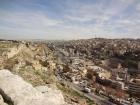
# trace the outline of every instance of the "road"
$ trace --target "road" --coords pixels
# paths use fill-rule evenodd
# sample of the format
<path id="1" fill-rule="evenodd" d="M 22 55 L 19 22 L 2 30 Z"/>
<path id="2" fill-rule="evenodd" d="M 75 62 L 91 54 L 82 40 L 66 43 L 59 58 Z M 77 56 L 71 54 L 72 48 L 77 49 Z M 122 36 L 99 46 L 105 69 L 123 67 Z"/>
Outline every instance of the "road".
<path id="1" fill-rule="evenodd" d="M 91 100 L 100 105 L 116 105 L 112 103 L 113 102 L 107 101 L 109 100 L 98 96 L 93 93 L 85 93 L 83 92 L 81 87 L 77 85 L 72 83 L 73 82 L 66 81 L 63 77 L 62 79 L 59 72 L 58 74 L 59 71 L 60 70 L 56 71 L 55 76 L 56 74 L 57 79 L 62 83 L 63 83 L 71 88 L 80 94 L 84 95 L 86 97 Z M 58 48 L 54 50 L 56 51 L 56 53 L 63 62 L 64 60 L 63 59 L 64 57 L 62 53 L 59 52 L 61 52 Z"/>
<path id="2" fill-rule="evenodd" d="M 76 91 L 81 94 L 83 94 L 83 95 L 91 100 L 95 101 L 95 102 L 100 104 L 103 105 L 114 105 L 114 104 L 108 101 L 108 100 L 98 96 L 93 93 L 86 93 L 82 92 L 82 88 L 76 85 L 71 83 L 71 85 L 70 85 L 72 89 Z"/>
<path id="3" fill-rule="evenodd" d="M 82 95 L 95 102 L 96 103 L 98 103 L 100 105 L 116 105 L 106 99 L 96 95 L 93 93 L 86 93 L 82 91 L 83 89 L 79 86 L 75 84 L 74 84 L 71 82 L 67 81 L 62 78 L 61 77 L 59 74 L 60 73 L 55 73 L 57 77 L 57 78 L 59 81 L 60 82 L 68 86 L 75 91 Z"/>

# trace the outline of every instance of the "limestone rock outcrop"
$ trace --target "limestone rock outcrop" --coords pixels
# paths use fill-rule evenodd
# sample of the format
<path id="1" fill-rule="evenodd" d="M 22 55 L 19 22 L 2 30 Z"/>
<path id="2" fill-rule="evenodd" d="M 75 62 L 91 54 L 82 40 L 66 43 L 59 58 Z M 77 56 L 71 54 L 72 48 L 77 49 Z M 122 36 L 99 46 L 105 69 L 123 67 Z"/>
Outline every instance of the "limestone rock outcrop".
<path id="1" fill-rule="evenodd" d="M 7 105 L 4 101 L 2 96 L 0 94 L 0 105 Z"/>
<path id="2" fill-rule="evenodd" d="M 65 103 L 62 94 L 61 95 L 60 91 L 54 90 L 49 89 L 51 88 L 43 87 L 43 86 L 35 88 L 30 84 L 25 81 L 20 77 L 17 75 L 11 73 L 10 71 L 6 70 L 0 70 L 0 93 L 3 97 L 5 99 L 12 102 L 13 105 L 63 105 Z M 47 91 L 49 92 L 44 92 Z"/>
<path id="3" fill-rule="evenodd" d="M 62 94 L 60 90 L 57 90 L 53 88 L 49 88 L 48 86 L 37 86 L 36 89 L 42 93 L 43 93 L 46 98 L 50 101 L 55 102 L 59 105 L 61 104 L 65 104 L 63 95 Z M 52 97 L 53 97 L 53 98 L 52 99 Z"/>

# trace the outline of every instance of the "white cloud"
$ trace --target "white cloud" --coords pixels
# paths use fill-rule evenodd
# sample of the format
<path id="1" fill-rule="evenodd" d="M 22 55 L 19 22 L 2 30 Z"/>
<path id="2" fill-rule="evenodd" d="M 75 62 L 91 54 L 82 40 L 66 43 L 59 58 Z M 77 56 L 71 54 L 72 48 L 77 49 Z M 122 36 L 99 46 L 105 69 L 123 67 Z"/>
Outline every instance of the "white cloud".
<path id="1" fill-rule="evenodd" d="M 137 9 L 140 13 L 140 3 L 136 5 L 136 11 Z"/>
<path id="2" fill-rule="evenodd" d="M 123 12 L 131 5 L 136 1 L 134 0 L 109 0 L 107 4 L 106 2 L 108 1 L 104 1 L 91 4 L 85 4 L 80 2 L 79 5 L 77 2 L 72 8 L 74 9 L 69 9 L 70 13 L 65 15 L 65 18 L 68 22 L 68 20 L 73 21 L 76 23 L 76 22 L 80 22 L 82 23 L 92 21 L 91 24 L 93 21 L 95 25 L 96 22 L 96 25 L 103 24 L 108 23 L 106 22 L 112 21 L 112 17 L 119 16 L 121 17 L 124 13 Z M 115 21 L 114 19 L 113 21 Z"/>
<path id="3" fill-rule="evenodd" d="M 12 13 L 8 12 L 2 12 L 2 15 L 0 15 L 0 21 L 4 22 L 10 25 L 10 26 L 12 25 L 24 28 L 43 28 L 43 27 L 45 28 L 51 26 L 56 26 L 62 23 L 62 21 L 58 20 L 56 20 L 48 18 L 48 16 L 44 14 L 36 12 L 31 12 L 33 11 L 27 12 L 27 11 L 25 12 L 10 12 Z"/>
<path id="4" fill-rule="evenodd" d="M 4 25 L 0 25 L 0 33 L 1 31 L 0 37 L 4 34 L 8 36 L 8 34 L 12 36 L 16 35 L 20 37 L 20 35 L 23 36 L 31 37 L 36 38 L 57 39 L 62 39 L 62 38 L 66 39 L 79 38 L 90 38 L 95 36 L 96 35 L 100 37 L 109 37 L 107 38 L 116 37 L 134 37 L 130 35 L 135 33 L 135 37 L 139 37 L 140 23 L 140 16 L 137 12 L 132 14 L 129 15 L 131 16 L 124 16 L 126 15 L 124 11 L 131 5 L 135 5 L 133 3 L 137 0 L 106 0 L 108 1 L 112 1 L 107 3 L 106 2 L 105 0 L 100 0 L 103 2 L 100 2 L 88 4 L 83 3 L 78 0 L 73 5 L 68 3 L 66 10 L 67 13 L 61 14 L 64 16 L 57 15 L 56 13 L 57 17 L 62 17 L 62 19 L 53 19 L 48 16 L 45 12 L 33 11 L 16 12 L 0 11 L 0 22 L 4 22 Z"/>

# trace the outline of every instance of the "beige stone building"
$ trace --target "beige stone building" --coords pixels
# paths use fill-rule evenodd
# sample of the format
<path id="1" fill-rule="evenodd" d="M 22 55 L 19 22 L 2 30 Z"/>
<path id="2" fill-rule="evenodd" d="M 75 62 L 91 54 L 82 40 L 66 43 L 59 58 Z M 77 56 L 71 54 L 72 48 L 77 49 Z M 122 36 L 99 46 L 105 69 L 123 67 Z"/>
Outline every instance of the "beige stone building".
<path id="1" fill-rule="evenodd" d="M 128 87 L 129 85 L 129 92 L 132 94 L 139 95 L 140 97 L 140 79 L 136 79 L 134 80 L 130 82 L 129 81 Z"/>

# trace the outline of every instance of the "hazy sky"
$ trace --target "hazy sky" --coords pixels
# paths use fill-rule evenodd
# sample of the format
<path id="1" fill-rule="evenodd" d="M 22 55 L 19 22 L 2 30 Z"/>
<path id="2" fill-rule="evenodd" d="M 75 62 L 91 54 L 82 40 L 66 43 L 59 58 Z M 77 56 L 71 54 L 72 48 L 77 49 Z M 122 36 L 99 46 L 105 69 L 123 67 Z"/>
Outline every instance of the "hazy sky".
<path id="1" fill-rule="evenodd" d="M 0 38 L 19 39 L 67 39 L 88 38 L 100 37 L 111 38 L 140 38 L 140 0 L 0 0 Z"/>

